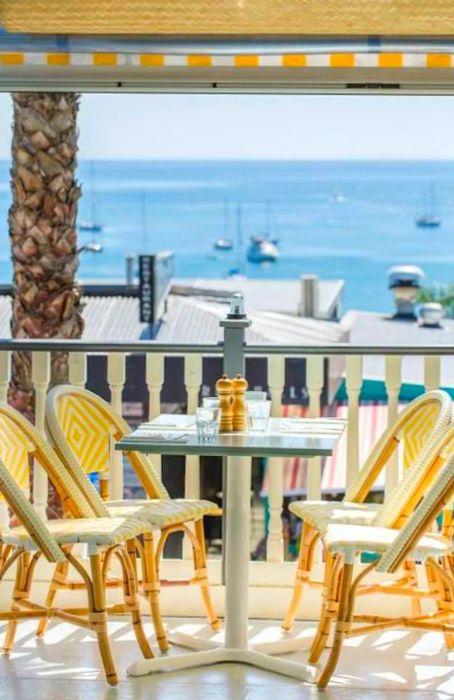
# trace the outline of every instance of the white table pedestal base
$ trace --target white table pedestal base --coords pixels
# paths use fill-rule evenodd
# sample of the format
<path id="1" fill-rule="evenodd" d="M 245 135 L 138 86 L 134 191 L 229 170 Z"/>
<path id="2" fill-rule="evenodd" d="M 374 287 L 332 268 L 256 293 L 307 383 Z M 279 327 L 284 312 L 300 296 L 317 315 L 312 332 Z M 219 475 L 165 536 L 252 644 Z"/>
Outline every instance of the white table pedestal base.
<path id="1" fill-rule="evenodd" d="M 273 655 L 287 654 L 310 648 L 310 644 L 316 632 L 315 622 L 313 629 L 309 635 L 308 630 L 304 630 L 304 635 L 291 632 L 285 632 L 279 629 L 277 636 L 275 633 L 269 641 L 254 641 L 254 637 L 249 639 L 248 648 L 253 651 L 257 651 Z M 222 648 L 224 645 L 224 637 L 223 632 L 213 633 L 213 638 L 208 637 L 195 634 L 194 635 L 177 630 L 168 629 L 168 638 L 171 643 L 177 646 L 198 651 L 207 651 Z"/>
<path id="2" fill-rule="evenodd" d="M 152 659 L 144 659 L 133 664 L 128 670 L 128 676 L 142 676 L 159 672 L 175 671 L 229 662 L 251 665 L 267 671 L 276 673 L 311 683 L 315 681 L 315 667 L 291 661 L 275 658 L 263 653 L 248 649 L 231 649 L 223 647 L 222 648 L 171 656 L 165 656 Z"/>

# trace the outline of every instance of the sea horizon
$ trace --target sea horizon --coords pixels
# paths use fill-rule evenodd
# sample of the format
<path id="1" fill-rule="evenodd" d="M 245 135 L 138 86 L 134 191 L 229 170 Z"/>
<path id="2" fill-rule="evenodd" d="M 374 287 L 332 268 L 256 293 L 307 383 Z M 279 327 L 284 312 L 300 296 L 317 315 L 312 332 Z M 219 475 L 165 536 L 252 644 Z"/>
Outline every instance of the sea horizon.
<path id="1" fill-rule="evenodd" d="M 333 160 L 233 159 L 87 160 L 79 159 L 77 176 L 82 186 L 78 220 L 99 223 L 102 233 L 78 232 L 81 247 L 95 238 L 105 247 L 101 254 L 83 253 L 80 258 L 79 279 L 125 279 L 125 255 L 171 250 L 175 253 L 175 275 L 180 278 L 223 278 L 234 270 L 249 277 L 264 279 L 295 279 L 304 274 L 314 273 L 325 279 L 341 278 L 345 280 L 344 310 L 357 309 L 388 312 L 392 307 L 392 298 L 387 286 L 387 270 L 395 264 L 413 264 L 424 268 L 427 284 L 445 284 L 454 281 L 454 160 L 337 159 Z M 245 261 L 249 236 L 269 233 L 280 240 L 280 256 L 276 263 L 258 266 Z M 10 200 L 9 159 L 0 161 L 0 215 L 6 223 Z M 430 191 L 434 193 L 434 207 L 442 225 L 434 230 L 417 228 L 414 221 L 428 210 Z M 11 281 L 7 225 L 0 244 L 1 284 Z M 215 253 L 213 245 L 221 236 L 233 239 L 236 249 L 230 253 Z"/>

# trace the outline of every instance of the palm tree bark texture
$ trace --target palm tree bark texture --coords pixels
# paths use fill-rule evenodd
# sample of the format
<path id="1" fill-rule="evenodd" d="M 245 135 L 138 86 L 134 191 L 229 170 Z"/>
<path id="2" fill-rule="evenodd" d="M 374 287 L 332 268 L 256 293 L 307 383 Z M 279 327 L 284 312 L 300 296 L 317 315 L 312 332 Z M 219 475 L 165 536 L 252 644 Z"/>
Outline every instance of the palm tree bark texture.
<path id="1" fill-rule="evenodd" d="M 9 213 L 9 224 L 13 269 L 13 301 L 11 329 L 13 338 L 55 338 L 72 339 L 81 337 L 83 329 L 79 291 L 76 282 L 78 262 L 76 219 L 77 215 L 77 203 L 81 193 L 76 177 L 78 95 L 70 93 L 17 93 L 13 95 L 14 111 L 11 178 L 12 204 Z M 33 393 L 31 381 L 31 358 L 29 353 L 19 352 L 13 355 L 9 401 L 17 408 L 27 414 L 33 413 Z M 61 383 L 67 380 L 67 353 L 52 353 L 52 384 Z"/>

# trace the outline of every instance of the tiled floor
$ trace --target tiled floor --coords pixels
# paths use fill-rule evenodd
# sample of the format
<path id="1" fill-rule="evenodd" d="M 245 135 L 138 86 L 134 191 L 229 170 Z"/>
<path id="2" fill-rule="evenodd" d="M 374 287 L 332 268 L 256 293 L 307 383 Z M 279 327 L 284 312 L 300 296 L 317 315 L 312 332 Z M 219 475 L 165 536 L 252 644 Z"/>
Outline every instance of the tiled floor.
<path id="1" fill-rule="evenodd" d="M 129 625 L 120 619 L 111 623 L 113 650 L 122 682 L 115 688 L 108 688 L 99 669 L 95 640 L 89 634 L 64 623 L 52 625 L 43 641 L 34 639 L 34 623 L 28 622 L 19 625 L 15 648 L 11 656 L 0 658 L 0 700 L 136 700 L 273 700 L 309 700 L 318 697 L 328 700 L 431 700 L 437 698 L 444 700 L 454 697 L 454 652 L 446 652 L 441 634 L 435 633 L 422 634 L 405 630 L 390 631 L 374 636 L 352 638 L 347 642 L 337 671 L 328 690 L 319 694 L 316 689 L 292 680 L 239 665 L 228 664 L 202 669 L 132 679 L 125 676 L 128 665 L 138 658 L 138 651 Z M 273 625 L 261 622 L 250 625 L 252 633 L 273 634 Z M 311 639 L 312 623 L 299 626 L 308 647 Z M 305 660 L 307 654 L 302 651 L 288 658 Z M 171 627 L 184 627 L 186 621 L 172 621 Z M 146 632 L 151 635 L 151 624 L 146 621 Z M 4 625 L 0 625 L 0 644 L 3 637 Z M 173 649 L 172 654 L 182 650 Z"/>

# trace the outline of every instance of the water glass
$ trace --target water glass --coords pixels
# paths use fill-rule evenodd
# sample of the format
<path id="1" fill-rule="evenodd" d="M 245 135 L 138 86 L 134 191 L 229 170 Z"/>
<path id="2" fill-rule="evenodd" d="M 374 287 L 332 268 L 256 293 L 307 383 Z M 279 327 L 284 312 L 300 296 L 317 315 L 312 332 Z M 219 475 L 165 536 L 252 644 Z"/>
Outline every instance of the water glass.
<path id="1" fill-rule="evenodd" d="M 268 430 L 271 407 L 271 401 L 257 400 L 252 401 L 247 401 L 247 407 L 249 428 L 254 431 L 266 432 Z"/>
<path id="2" fill-rule="evenodd" d="M 204 407 L 196 408 L 196 422 L 198 439 L 202 442 L 215 442 L 219 431 L 219 412 L 218 408 Z"/>
<path id="3" fill-rule="evenodd" d="M 207 408 L 218 409 L 219 407 L 219 399 L 217 396 L 213 397 L 209 396 L 210 397 L 204 397 L 202 400 L 202 404 L 203 408 Z"/>

